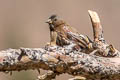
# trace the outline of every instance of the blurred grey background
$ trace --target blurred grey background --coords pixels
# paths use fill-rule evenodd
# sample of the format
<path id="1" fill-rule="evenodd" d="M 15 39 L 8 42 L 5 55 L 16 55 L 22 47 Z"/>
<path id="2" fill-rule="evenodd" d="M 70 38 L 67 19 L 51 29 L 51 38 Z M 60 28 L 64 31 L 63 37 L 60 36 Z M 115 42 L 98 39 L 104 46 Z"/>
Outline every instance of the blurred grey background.
<path id="1" fill-rule="evenodd" d="M 1 50 L 9 48 L 17 48 L 21 47 L 38 48 L 43 46 L 47 43 L 45 42 L 49 42 L 49 30 L 48 26 L 45 22 L 48 18 L 50 15 L 55 13 L 57 14 L 69 24 L 72 26 L 74 26 L 80 33 L 88 35 L 91 39 L 93 39 L 92 35 L 92 29 L 90 20 L 88 14 L 87 10 L 93 10 L 97 11 L 101 19 L 101 22 L 103 26 L 104 31 L 104 35 L 107 42 L 111 44 L 112 43 L 116 48 L 120 50 L 120 40 L 119 36 L 120 32 L 120 0 L 0 0 L 0 50 Z M 37 71 L 30 70 L 30 71 L 13 72 L 13 75 L 11 76 L 8 74 L 0 73 L 0 80 L 35 80 L 38 74 Z M 69 76 L 66 74 L 64 75 L 58 76 L 56 80 L 67 80 Z"/>

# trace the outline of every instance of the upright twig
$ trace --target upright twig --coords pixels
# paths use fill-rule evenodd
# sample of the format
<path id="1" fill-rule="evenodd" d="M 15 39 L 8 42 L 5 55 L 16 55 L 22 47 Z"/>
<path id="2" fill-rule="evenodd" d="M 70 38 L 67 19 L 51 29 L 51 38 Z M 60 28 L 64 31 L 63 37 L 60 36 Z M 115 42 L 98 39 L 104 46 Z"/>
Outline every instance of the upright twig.
<path id="1" fill-rule="evenodd" d="M 94 33 L 93 37 L 94 35 L 93 47 L 94 49 L 92 50 L 97 49 L 96 54 L 100 56 L 109 57 L 107 56 L 111 57 L 115 57 L 115 56 L 119 57 L 119 53 L 118 55 L 119 51 L 116 49 L 114 48 L 116 47 L 112 47 L 114 46 L 110 44 L 110 45 L 106 43 L 103 35 L 103 31 L 102 26 L 100 22 L 100 19 L 98 15 L 95 11 L 88 10 L 88 11 L 91 21 L 93 29 L 93 35 Z"/>
<path id="2" fill-rule="evenodd" d="M 93 37 L 94 35 L 94 41 L 99 42 L 99 41 L 104 42 L 105 40 L 104 39 L 102 26 L 100 22 L 100 19 L 98 15 L 95 11 L 88 10 L 91 21 L 93 29 L 93 35 L 94 33 Z"/>

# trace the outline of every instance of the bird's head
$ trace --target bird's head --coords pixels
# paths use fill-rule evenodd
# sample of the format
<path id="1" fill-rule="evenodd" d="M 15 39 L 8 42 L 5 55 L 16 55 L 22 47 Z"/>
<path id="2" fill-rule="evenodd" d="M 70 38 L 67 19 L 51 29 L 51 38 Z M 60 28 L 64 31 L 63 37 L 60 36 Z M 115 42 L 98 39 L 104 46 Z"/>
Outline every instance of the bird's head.
<path id="1" fill-rule="evenodd" d="M 49 24 L 49 27 L 51 31 L 55 31 L 57 27 L 62 27 L 59 25 L 65 24 L 65 22 L 58 17 L 58 16 L 54 14 L 55 15 L 51 15 L 47 21 L 45 22 Z"/>
<path id="2" fill-rule="evenodd" d="M 55 31 L 55 25 L 54 24 L 56 20 L 57 22 L 57 15 L 54 14 L 53 16 L 52 14 L 46 22 L 47 23 L 49 24 L 50 31 Z"/>
<path id="3" fill-rule="evenodd" d="M 51 24 L 53 24 L 56 20 L 57 22 L 57 15 L 53 14 L 55 15 L 51 15 L 47 21 L 46 22 L 46 23 Z"/>
<path id="4" fill-rule="evenodd" d="M 54 27 L 58 27 L 60 25 L 66 23 L 56 15 L 54 14 L 53 16 L 52 14 L 46 22 L 47 23 L 50 25 L 51 23 Z"/>

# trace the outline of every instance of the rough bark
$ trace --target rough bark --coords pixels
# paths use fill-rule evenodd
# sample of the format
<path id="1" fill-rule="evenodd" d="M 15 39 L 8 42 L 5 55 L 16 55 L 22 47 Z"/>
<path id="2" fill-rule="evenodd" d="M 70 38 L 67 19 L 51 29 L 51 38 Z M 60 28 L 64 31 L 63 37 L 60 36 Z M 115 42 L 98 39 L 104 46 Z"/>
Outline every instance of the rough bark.
<path id="1" fill-rule="evenodd" d="M 53 71 L 52 72 L 45 74 L 42 78 L 44 77 L 44 80 L 48 80 L 48 78 L 50 79 L 55 78 L 56 75 L 59 75 L 63 73 L 67 73 L 74 76 L 82 76 L 86 78 L 88 80 L 119 80 L 120 78 L 120 61 L 119 63 L 120 57 L 119 58 L 120 52 L 112 46 L 108 44 L 104 41 L 103 34 L 102 26 L 100 25 L 100 21 L 98 16 L 96 12 L 92 11 L 89 11 L 89 14 L 93 25 L 94 39 L 93 43 L 92 44 L 93 51 L 89 54 L 87 54 L 75 49 L 76 45 L 75 43 L 70 42 L 70 44 L 62 47 L 58 46 L 50 46 L 46 45 L 45 47 L 41 48 L 27 48 L 13 49 L 9 49 L 1 51 L 0 52 L 0 71 L 3 72 L 8 72 L 25 70 L 34 69 L 38 70 L 38 72 L 40 72 L 39 69 L 49 70 Z M 96 55 L 96 53 L 98 54 L 100 55 Z M 48 76 L 49 75 L 51 76 Z"/>

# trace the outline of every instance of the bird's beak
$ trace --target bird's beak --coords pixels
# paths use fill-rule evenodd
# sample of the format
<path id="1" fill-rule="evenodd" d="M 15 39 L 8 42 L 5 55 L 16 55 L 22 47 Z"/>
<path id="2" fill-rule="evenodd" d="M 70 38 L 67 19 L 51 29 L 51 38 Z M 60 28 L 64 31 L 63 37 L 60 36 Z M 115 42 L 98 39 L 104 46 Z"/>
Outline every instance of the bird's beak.
<path id="1" fill-rule="evenodd" d="M 45 22 L 48 23 L 52 23 L 52 21 L 53 20 L 49 19 Z"/>

